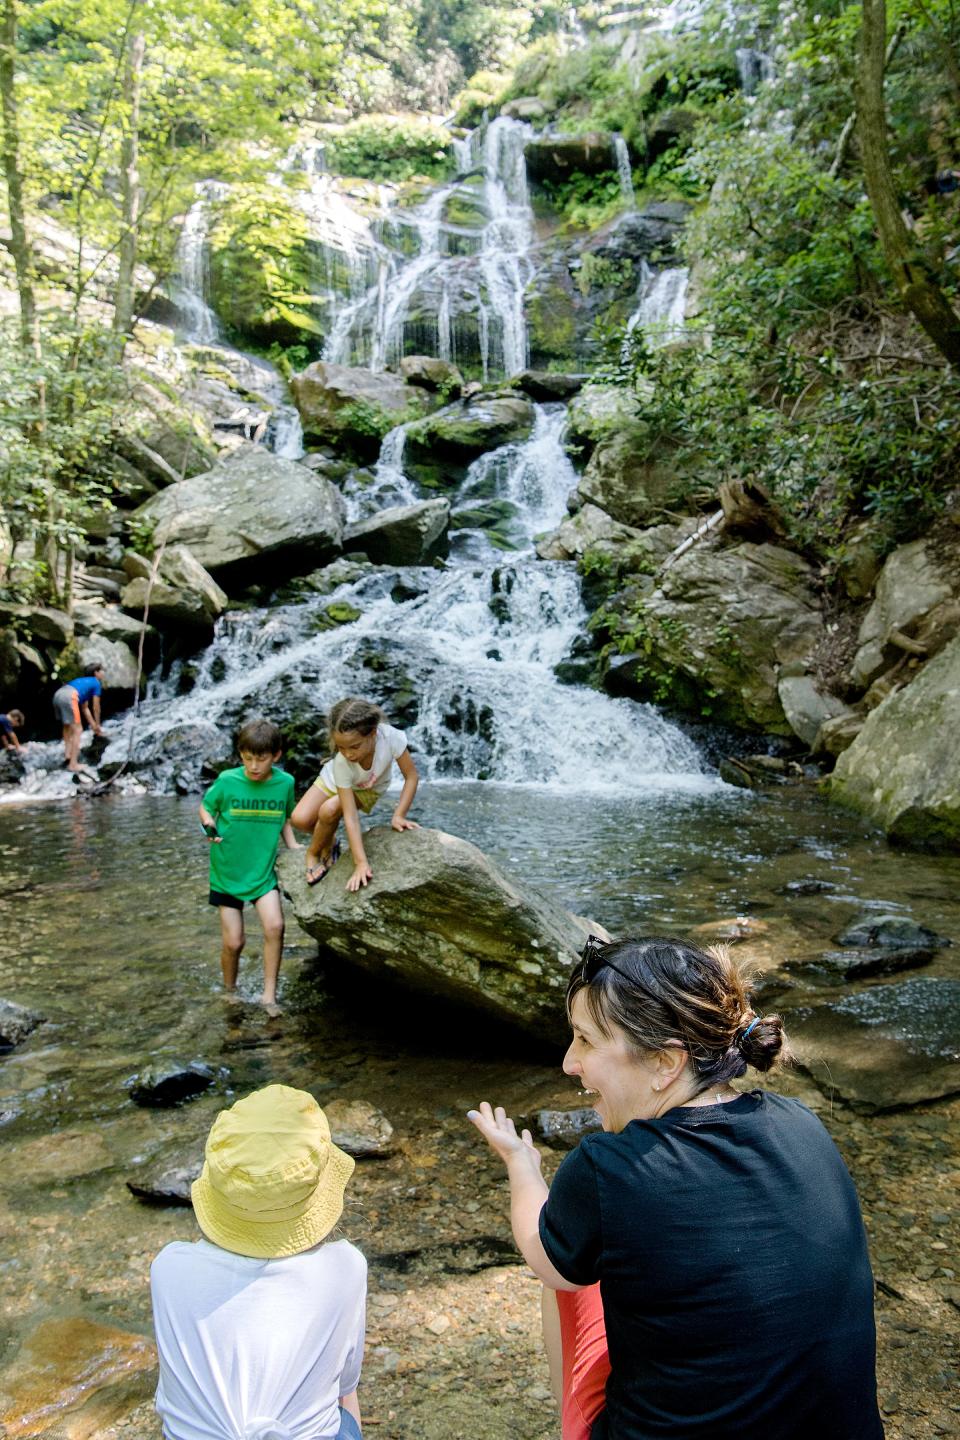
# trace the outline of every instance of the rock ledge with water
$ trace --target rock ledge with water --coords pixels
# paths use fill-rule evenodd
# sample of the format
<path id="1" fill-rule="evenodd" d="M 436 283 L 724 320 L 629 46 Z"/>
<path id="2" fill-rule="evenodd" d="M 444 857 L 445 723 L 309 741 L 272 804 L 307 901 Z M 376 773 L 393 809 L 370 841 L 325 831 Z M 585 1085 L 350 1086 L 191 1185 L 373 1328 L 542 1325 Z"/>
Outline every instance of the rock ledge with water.
<path id="1" fill-rule="evenodd" d="M 312 889 L 305 884 L 303 852 L 282 854 L 277 866 L 283 888 L 292 900 L 297 922 L 325 948 L 356 966 L 430 996 L 470 1007 L 544 1038 L 562 1041 L 566 1033 L 563 996 L 570 969 L 589 932 L 600 929 L 529 890 L 520 890 L 477 846 L 441 831 L 424 829 L 399 834 L 384 826 L 366 833 L 365 844 L 374 879 L 356 895 L 344 890 L 353 865 L 346 853 L 327 877 Z"/>

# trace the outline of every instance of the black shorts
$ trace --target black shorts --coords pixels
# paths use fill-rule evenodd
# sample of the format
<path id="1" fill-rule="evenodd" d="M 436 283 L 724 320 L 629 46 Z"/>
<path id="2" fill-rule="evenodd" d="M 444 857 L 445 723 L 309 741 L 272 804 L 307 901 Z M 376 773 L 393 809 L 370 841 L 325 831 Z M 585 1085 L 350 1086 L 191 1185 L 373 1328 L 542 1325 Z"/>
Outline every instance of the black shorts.
<path id="1" fill-rule="evenodd" d="M 208 897 L 208 903 L 213 906 L 229 908 L 242 911 L 246 902 L 228 893 L 210 889 Z M 275 887 L 264 894 L 269 894 L 279 887 Z M 256 904 L 256 900 L 248 903 Z M 261 896 L 257 899 L 265 897 Z"/>

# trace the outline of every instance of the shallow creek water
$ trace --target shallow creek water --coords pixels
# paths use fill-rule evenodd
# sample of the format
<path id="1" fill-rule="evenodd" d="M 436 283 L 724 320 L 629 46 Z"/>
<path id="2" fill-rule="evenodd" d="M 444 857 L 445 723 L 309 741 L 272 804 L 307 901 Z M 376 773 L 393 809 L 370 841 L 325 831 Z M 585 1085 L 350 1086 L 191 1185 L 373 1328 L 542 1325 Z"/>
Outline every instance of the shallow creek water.
<path id="1" fill-rule="evenodd" d="M 165 1241 L 194 1235 L 190 1211 L 146 1207 L 127 1193 L 125 1178 L 173 1142 L 197 1140 L 229 1097 L 275 1080 L 312 1089 L 319 1098 L 363 1098 L 382 1108 L 396 1128 L 400 1148 L 391 1159 L 359 1163 L 346 1225 L 371 1258 L 371 1334 L 366 1381 L 375 1436 L 542 1440 L 554 1433 L 536 1342 L 536 1288 L 513 1265 L 465 1273 L 449 1262 L 466 1244 L 507 1238 L 500 1171 L 474 1138 L 462 1112 L 485 1095 L 526 1116 L 547 1103 L 576 1104 L 576 1090 L 559 1072 L 560 1056 L 471 1020 L 432 1011 L 421 999 L 401 1006 L 324 969 L 310 940 L 290 924 L 282 983 L 283 1016 L 270 1021 L 255 1005 L 225 1005 L 218 988 L 216 915 L 205 903 L 206 855 L 192 798 L 118 798 L 0 809 L 0 994 L 41 1012 L 47 1020 L 19 1049 L 0 1059 L 0 1103 L 6 1164 L 0 1170 L 0 1220 L 5 1234 L 0 1276 L 0 1414 L 9 1437 L 154 1437 L 149 1346 L 116 1374 L 100 1359 L 64 1402 L 59 1366 L 42 1355 L 79 1346 L 77 1327 L 88 1327 L 96 1351 L 101 1324 L 149 1336 L 148 1260 Z M 960 943 L 960 859 L 906 855 L 805 791 L 638 794 L 620 799 L 477 783 L 426 785 L 417 803 L 416 818 L 477 842 L 512 876 L 618 932 L 690 932 L 744 914 L 774 959 L 814 957 L 852 917 L 870 909 L 901 910 Z M 942 1132 L 957 1103 L 864 1122 L 830 1109 L 810 1083 L 798 1076 L 786 1084 L 826 1113 L 871 1200 L 894 1221 L 904 1206 L 897 1176 L 949 1208 L 950 1162 Z M 204 1059 L 221 1073 L 215 1092 L 176 1111 L 140 1110 L 130 1101 L 126 1081 L 150 1061 Z M 888 1299 L 894 1324 L 923 1340 L 924 1327 L 896 1319 L 899 1305 L 945 1304 L 947 1319 L 926 1317 L 941 1337 L 957 1317 L 936 1287 L 951 1282 L 950 1257 L 936 1251 L 924 1277 L 904 1260 L 915 1294 L 900 1273 L 901 1253 L 894 1247 L 885 1270 L 901 1300 Z M 893 1374 L 898 1410 L 889 1435 L 953 1434 L 904 1419 L 915 1380 Z M 259 984 L 259 936 L 254 922 L 240 988 L 253 997 Z M 957 976 L 959 944 L 920 973 Z M 784 893 L 785 885 L 815 879 L 836 887 L 819 894 Z M 808 995 L 795 979 L 776 993 L 791 1005 Z M 894 1147 L 890 1166 L 874 1147 L 882 1134 Z M 425 1248 L 427 1254 L 410 1263 L 401 1253 Z"/>

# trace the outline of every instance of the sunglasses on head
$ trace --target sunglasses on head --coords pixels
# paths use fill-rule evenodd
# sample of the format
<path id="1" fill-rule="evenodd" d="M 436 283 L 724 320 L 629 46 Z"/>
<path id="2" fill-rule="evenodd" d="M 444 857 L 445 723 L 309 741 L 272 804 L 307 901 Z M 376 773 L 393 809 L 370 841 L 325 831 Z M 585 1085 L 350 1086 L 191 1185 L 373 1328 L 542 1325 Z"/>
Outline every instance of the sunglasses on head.
<path id="1" fill-rule="evenodd" d="M 614 964 L 606 955 L 606 951 L 610 949 L 612 942 L 604 941 L 597 936 L 590 934 L 580 953 L 580 962 L 579 977 L 583 984 L 590 984 L 602 968 L 610 968 L 630 983 L 636 985 L 636 979 Z"/>

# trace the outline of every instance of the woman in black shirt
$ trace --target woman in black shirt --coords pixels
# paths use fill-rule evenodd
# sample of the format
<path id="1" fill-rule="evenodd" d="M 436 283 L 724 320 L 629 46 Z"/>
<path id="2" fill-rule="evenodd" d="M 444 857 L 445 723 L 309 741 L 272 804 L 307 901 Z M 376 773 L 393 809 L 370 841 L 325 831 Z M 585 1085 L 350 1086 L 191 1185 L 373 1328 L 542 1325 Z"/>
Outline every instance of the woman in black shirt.
<path id="1" fill-rule="evenodd" d="M 513 1230 L 519 1249 L 548 1290 L 557 1292 L 569 1340 L 571 1296 L 599 1283 L 610 1364 L 604 1399 L 564 1407 L 564 1440 L 579 1434 L 602 1440 L 881 1440 L 883 1432 L 876 1401 L 873 1287 L 857 1196 L 841 1158 L 820 1121 L 801 1103 L 763 1090 L 738 1092 L 729 1084 L 750 1066 L 766 1072 L 782 1055 L 781 1019 L 754 1012 L 742 977 L 728 955 L 661 938 L 605 944 L 591 937 L 568 985 L 567 1008 L 574 1035 L 562 1067 L 590 1092 L 605 1133 L 589 1136 L 563 1161 L 548 1193 L 528 1130 L 520 1136 L 502 1108 L 483 1103 L 470 1117 L 508 1166 Z M 567 1389 L 586 1368 L 598 1372 L 594 1355 L 563 1355 Z"/>

